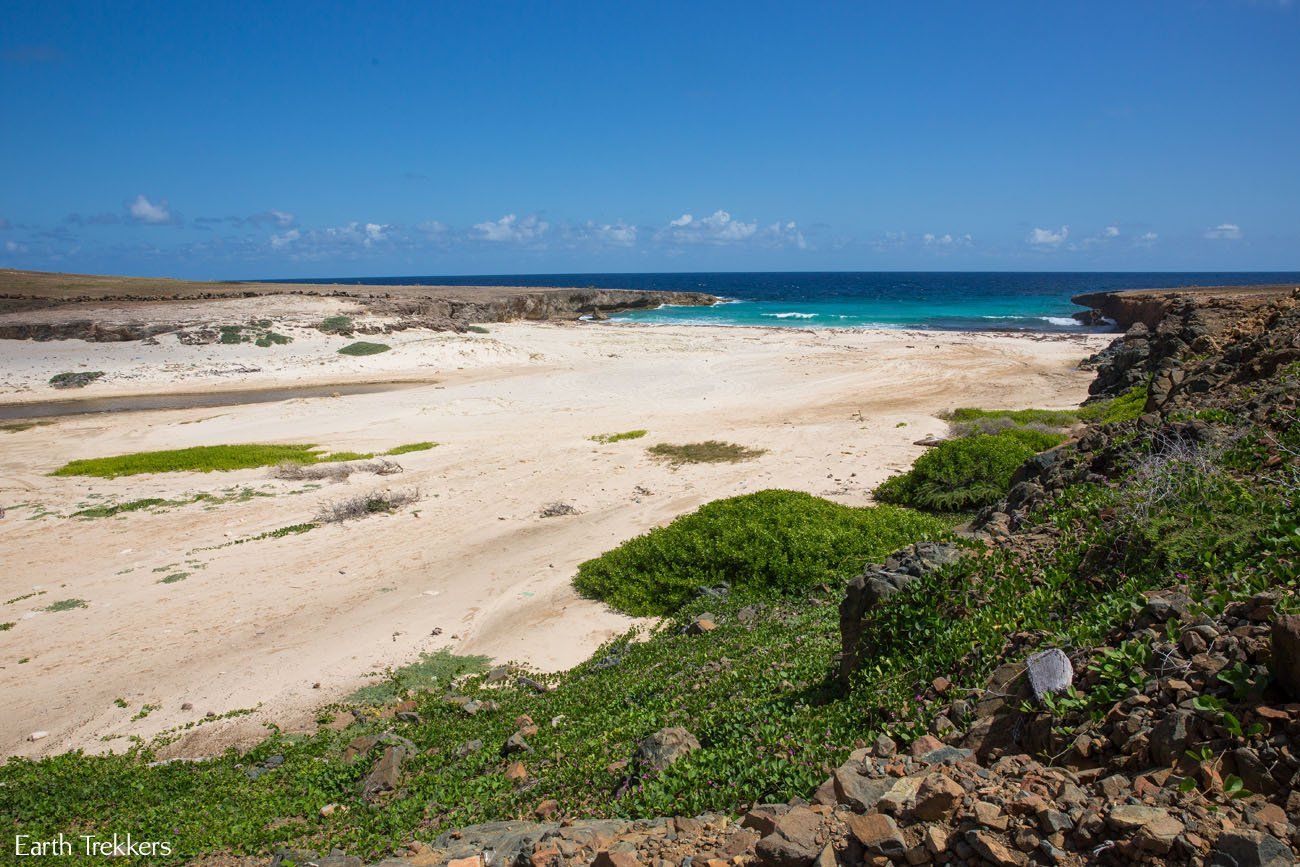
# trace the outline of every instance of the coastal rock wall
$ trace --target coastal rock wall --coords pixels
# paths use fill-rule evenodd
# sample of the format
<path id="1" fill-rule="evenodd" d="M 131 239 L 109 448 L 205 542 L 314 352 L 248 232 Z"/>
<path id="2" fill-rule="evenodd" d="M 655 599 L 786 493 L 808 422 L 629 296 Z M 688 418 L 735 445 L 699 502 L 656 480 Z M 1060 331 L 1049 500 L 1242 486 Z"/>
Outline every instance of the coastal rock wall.
<path id="1" fill-rule="evenodd" d="M 188 294 L 176 291 L 165 296 L 90 296 L 56 300 L 0 296 L 0 339 L 37 340 L 79 339 L 94 342 L 115 342 L 139 340 L 187 328 L 209 328 L 221 324 L 215 311 L 209 319 L 193 312 L 194 303 L 184 315 L 172 309 L 179 302 L 229 302 L 233 299 L 265 300 L 280 295 L 344 298 L 383 322 L 357 328 L 358 333 L 384 333 L 412 328 L 463 331 L 471 324 L 514 321 L 575 320 L 586 316 L 597 320 L 622 311 L 652 309 L 662 305 L 707 306 L 718 300 L 708 294 L 637 290 L 465 287 L 463 292 L 436 286 L 423 293 L 419 287 L 380 287 L 291 289 L 281 285 L 276 292 L 256 291 Z"/>

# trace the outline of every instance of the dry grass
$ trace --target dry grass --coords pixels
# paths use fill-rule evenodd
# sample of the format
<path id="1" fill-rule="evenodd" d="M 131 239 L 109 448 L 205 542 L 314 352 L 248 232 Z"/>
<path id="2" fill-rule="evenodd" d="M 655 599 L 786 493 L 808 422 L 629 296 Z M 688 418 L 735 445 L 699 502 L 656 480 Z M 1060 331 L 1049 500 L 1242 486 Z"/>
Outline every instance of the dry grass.
<path id="1" fill-rule="evenodd" d="M 289 461 L 278 464 L 270 473 L 273 478 L 291 481 L 312 481 L 325 480 L 333 482 L 345 481 L 353 472 L 369 473 L 382 476 L 394 475 L 403 472 L 401 465 L 395 462 L 380 459 L 371 461 L 306 464 Z"/>
<path id="2" fill-rule="evenodd" d="M 376 491 L 331 501 L 322 505 L 315 518 L 316 523 L 336 523 L 368 517 L 377 514 L 391 514 L 419 500 L 421 495 L 418 489 L 408 489 L 400 491 Z"/>
<path id="3" fill-rule="evenodd" d="M 714 440 L 704 442 L 678 445 L 661 443 L 646 449 L 651 456 L 676 466 L 688 463 L 734 463 L 755 459 L 766 453 L 766 449 L 752 449 L 741 445 Z"/>
<path id="4" fill-rule="evenodd" d="M 580 514 L 579 510 L 571 504 L 562 501 L 558 501 L 547 505 L 540 510 L 539 517 L 545 518 L 575 515 Z"/>

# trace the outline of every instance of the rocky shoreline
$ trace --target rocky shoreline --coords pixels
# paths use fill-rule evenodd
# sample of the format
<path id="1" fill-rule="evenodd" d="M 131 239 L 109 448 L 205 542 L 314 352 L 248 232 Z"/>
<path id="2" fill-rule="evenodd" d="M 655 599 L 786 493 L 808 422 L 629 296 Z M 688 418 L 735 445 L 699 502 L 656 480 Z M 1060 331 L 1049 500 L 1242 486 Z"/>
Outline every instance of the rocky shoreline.
<path id="1" fill-rule="evenodd" d="M 473 324 L 515 321 L 602 319 L 614 313 L 655 308 L 664 304 L 708 307 L 719 299 L 703 293 L 570 287 L 432 286 L 260 283 L 213 283 L 0 271 L 0 339 L 37 340 L 83 339 L 94 343 L 142 340 L 187 329 L 208 328 L 225 323 L 231 303 L 248 301 L 249 316 L 256 316 L 257 302 L 278 299 L 315 299 L 339 301 L 373 321 L 355 329 L 359 333 L 373 334 L 419 328 L 442 331 L 463 331 Z"/>

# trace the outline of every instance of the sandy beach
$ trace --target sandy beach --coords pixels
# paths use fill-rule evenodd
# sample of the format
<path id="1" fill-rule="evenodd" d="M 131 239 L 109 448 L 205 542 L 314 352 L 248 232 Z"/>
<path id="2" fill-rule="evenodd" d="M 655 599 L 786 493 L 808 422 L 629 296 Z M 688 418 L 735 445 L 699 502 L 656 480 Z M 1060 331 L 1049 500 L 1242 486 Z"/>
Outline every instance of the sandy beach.
<path id="1" fill-rule="evenodd" d="M 166 755 L 203 755 L 257 738 L 271 722 L 288 730 L 312 728 L 316 709 L 428 651 L 445 648 L 556 670 L 571 666 L 634 622 L 575 595 L 569 583 L 579 563 L 709 500 L 773 487 L 799 489 L 850 504 L 869 504 L 871 488 L 921 453 L 913 441 L 946 429 L 935 413 L 961 405 L 1067 407 L 1082 400 L 1092 374 L 1075 369 L 1079 360 L 1109 342 L 1108 336 L 641 326 L 616 323 L 492 323 L 487 334 L 407 330 L 380 337 L 393 351 L 356 359 L 335 353 L 349 339 L 277 321 L 290 345 L 180 345 L 172 334 L 146 344 L 0 340 L 0 404 L 60 399 L 374 382 L 407 382 L 401 389 L 228 406 L 68 416 L 22 430 L 0 432 L 0 621 L 14 625 L 0 634 L 0 746 L 10 756 L 126 749 L 132 735 L 146 738 L 206 718 L 254 710 L 193 727 Z M 352 475 L 347 482 L 314 484 L 273 479 L 267 469 L 97 479 L 48 475 L 69 460 L 148 450 L 237 443 L 312 443 L 325 449 L 373 452 L 426 439 L 440 445 L 396 458 L 405 471 L 396 476 Z M 323 502 L 382 488 L 420 491 L 421 501 L 397 514 L 323 526 L 303 535 L 252 537 L 312 519 Z M 647 456 L 647 445 L 721 439 L 768 451 L 753 462 L 672 468 Z M 71 518 L 81 508 L 148 498 L 182 502 L 204 493 L 217 499 L 102 518 Z M 327 298 L 215 302 L 317 318 L 344 303 Z M 45 383 L 56 372 L 102 370 L 105 378 L 78 393 L 57 392 Z M 644 439 L 601 445 L 590 436 L 646 428 Z M 578 514 L 544 518 L 538 512 L 555 501 L 572 505 Z"/>

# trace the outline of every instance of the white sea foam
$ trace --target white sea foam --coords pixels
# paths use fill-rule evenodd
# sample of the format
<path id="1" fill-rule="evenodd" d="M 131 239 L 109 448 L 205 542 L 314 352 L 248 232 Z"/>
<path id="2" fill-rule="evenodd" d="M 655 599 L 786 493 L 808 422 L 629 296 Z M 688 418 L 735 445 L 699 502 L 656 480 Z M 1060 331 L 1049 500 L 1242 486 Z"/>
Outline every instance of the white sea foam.
<path id="1" fill-rule="evenodd" d="M 810 319 L 815 318 L 819 315 L 814 313 L 792 312 L 781 312 L 777 313 L 765 313 L 760 315 L 766 317 L 784 319 L 796 318 L 799 319 Z"/>
<path id="2" fill-rule="evenodd" d="M 1078 326 L 1081 324 L 1078 321 L 1070 317 L 1044 316 L 1039 318 L 1054 325 L 1061 326 Z"/>

